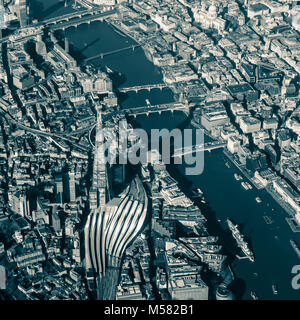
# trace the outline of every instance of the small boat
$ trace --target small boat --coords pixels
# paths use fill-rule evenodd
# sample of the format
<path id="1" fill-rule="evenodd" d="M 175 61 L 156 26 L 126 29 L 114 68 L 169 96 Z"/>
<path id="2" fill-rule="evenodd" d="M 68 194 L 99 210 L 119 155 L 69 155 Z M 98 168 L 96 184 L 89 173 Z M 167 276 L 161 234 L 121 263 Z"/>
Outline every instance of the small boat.
<path id="1" fill-rule="evenodd" d="M 272 290 L 275 296 L 276 295 L 278 294 L 278 288 L 276 284 L 273 284 L 272 286 Z"/>
<path id="2" fill-rule="evenodd" d="M 242 180 L 242 176 L 236 173 L 234 175 L 235 180 L 240 181 L 238 180 Z"/>
<path id="3" fill-rule="evenodd" d="M 246 182 L 245 183 L 248 187 L 249 191 L 250 190 L 252 189 L 252 185 L 250 183 Z"/>
<path id="4" fill-rule="evenodd" d="M 111 69 L 107 66 L 105 66 L 107 74 L 108 73 L 113 73 L 113 70 Z"/>
<path id="5" fill-rule="evenodd" d="M 254 300 L 258 300 L 258 297 L 255 291 L 251 291 L 250 294 L 251 298 Z"/>
<path id="6" fill-rule="evenodd" d="M 197 191 L 199 195 L 203 195 L 203 191 L 199 188 L 197 188 Z"/>
<path id="7" fill-rule="evenodd" d="M 250 190 L 249 189 L 248 185 L 244 182 L 241 183 L 242 187 L 246 190 Z"/>
<path id="8" fill-rule="evenodd" d="M 291 245 L 294 250 L 300 259 L 300 249 L 296 241 L 292 239 L 291 238 L 290 243 Z"/>
<path id="9" fill-rule="evenodd" d="M 257 203 L 261 203 L 262 201 L 260 197 L 256 197 L 255 199 Z"/>
<path id="10" fill-rule="evenodd" d="M 198 198 L 202 199 L 203 197 L 203 193 L 199 188 L 195 189 L 197 188 L 193 188 L 192 191 L 192 198 Z M 200 190 L 201 192 L 198 191 Z"/>

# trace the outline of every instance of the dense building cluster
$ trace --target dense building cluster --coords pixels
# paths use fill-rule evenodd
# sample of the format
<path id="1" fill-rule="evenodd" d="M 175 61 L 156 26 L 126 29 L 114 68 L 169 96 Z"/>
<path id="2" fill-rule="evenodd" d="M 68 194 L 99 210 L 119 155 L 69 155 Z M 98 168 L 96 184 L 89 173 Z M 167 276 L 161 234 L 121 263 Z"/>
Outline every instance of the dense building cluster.
<path id="1" fill-rule="evenodd" d="M 105 142 L 99 132 L 106 128 L 113 136 L 121 120 L 126 122 L 126 115 L 118 105 L 118 94 L 114 89 L 111 72 L 80 64 L 71 54 L 68 39 L 61 39 L 50 29 L 31 21 L 26 0 L 4 2 L 7 24 L 19 23 L 18 29 L 1 40 L 0 81 L 0 264 L 5 267 L 7 283 L 6 297 L 18 299 L 73 299 L 80 300 L 92 298 L 125 300 L 156 299 L 221 299 L 235 299 L 230 287 L 233 277 L 224 245 L 216 235 L 208 234 L 207 220 L 193 194 L 202 197 L 201 189 L 186 195 L 159 157 L 153 162 L 134 166 L 103 163 L 98 158 L 104 158 L 100 146 Z M 211 139 L 225 145 L 224 152 L 228 157 L 258 189 L 265 188 L 290 214 L 288 221 L 293 231 L 300 231 L 300 180 L 299 45 L 299 26 L 295 21 L 292 1 L 255 0 L 251 1 L 175 0 L 164 1 L 150 0 L 117 1 L 109 0 L 80 0 L 79 5 L 92 10 L 99 5 L 117 8 L 117 14 L 107 17 L 106 21 L 136 42 L 144 51 L 147 58 L 155 65 L 161 68 L 164 85 L 169 86 L 177 100 L 193 107 L 191 124 L 197 128 L 202 128 Z M 109 151 L 118 158 L 122 152 L 113 144 Z M 133 133 L 127 146 L 136 143 Z M 130 124 L 126 130 L 133 132 Z M 131 179 L 127 173 L 132 170 Z"/>

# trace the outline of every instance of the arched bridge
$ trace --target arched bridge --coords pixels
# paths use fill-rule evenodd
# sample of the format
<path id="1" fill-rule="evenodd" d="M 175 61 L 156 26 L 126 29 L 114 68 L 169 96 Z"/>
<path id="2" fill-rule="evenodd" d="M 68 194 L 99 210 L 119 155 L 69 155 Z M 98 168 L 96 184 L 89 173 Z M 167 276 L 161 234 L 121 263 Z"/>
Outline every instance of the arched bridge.
<path id="1" fill-rule="evenodd" d="M 159 89 L 161 90 L 165 88 L 171 88 L 174 86 L 171 84 L 160 83 L 156 84 L 152 84 L 136 86 L 120 88 L 117 90 L 121 93 L 126 93 L 131 91 L 135 91 L 136 93 L 142 90 L 146 90 L 150 91 L 153 89 Z"/>
<path id="2" fill-rule="evenodd" d="M 76 18 L 82 19 L 81 18 L 89 16 L 96 15 L 100 13 L 108 12 L 114 10 L 114 6 L 104 6 L 106 7 L 101 6 L 103 7 L 99 7 L 89 10 L 82 10 L 63 15 L 57 17 L 51 18 L 44 20 L 41 24 L 45 25 L 49 25 L 56 24 L 63 22 L 68 22 L 73 19 Z"/>
<path id="3" fill-rule="evenodd" d="M 58 22 L 53 22 L 45 24 L 49 27 L 50 31 L 60 30 L 64 30 L 70 27 L 77 27 L 82 24 L 88 23 L 89 24 L 94 21 L 102 21 L 107 17 L 115 15 L 118 12 L 114 9 L 108 11 L 104 11 L 97 13 L 92 14 L 92 13 L 88 14 L 85 16 L 80 16 L 77 18 L 61 20 Z"/>
<path id="4" fill-rule="evenodd" d="M 162 112 L 170 111 L 172 112 L 177 110 L 182 111 L 189 112 L 190 105 L 174 102 L 175 103 L 170 103 L 155 105 L 144 106 L 140 107 L 123 109 L 122 111 L 127 115 L 137 117 L 138 115 L 142 115 L 144 114 L 148 115 L 151 113 L 157 113 L 157 111 L 160 115 Z"/>

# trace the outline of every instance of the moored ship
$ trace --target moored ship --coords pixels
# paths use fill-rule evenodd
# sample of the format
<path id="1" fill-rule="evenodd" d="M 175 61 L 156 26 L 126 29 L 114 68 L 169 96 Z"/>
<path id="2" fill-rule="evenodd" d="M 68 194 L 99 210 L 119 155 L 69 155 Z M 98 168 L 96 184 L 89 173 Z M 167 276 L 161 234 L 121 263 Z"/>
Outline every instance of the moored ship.
<path id="1" fill-rule="evenodd" d="M 242 180 L 242 176 L 236 173 L 234 175 L 235 180 L 240 181 L 238 180 Z"/>
<path id="2" fill-rule="evenodd" d="M 278 294 L 278 288 L 276 284 L 273 284 L 272 286 L 272 290 L 275 296 L 276 295 Z"/>
<path id="3" fill-rule="evenodd" d="M 251 291 L 250 294 L 251 298 L 254 300 L 258 300 L 258 297 L 255 291 Z"/>
<path id="4" fill-rule="evenodd" d="M 199 198 L 203 199 L 204 198 L 204 194 L 202 190 L 199 188 L 193 188 L 192 191 L 192 197 L 195 198 Z"/>
<path id="5" fill-rule="evenodd" d="M 247 186 L 250 191 L 252 189 L 252 185 L 248 182 L 245 182 L 245 183 Z"/>
<path id="6" fill-rule="evenodd" d="M 298 245 L 295 240 L 291 239 L 290 242 L 291 245 L 298 256 L 300 259 L 300 249 Z"/>
<path id="7" fill-rule="evenodd" d="M 234 225 L 232 221 L 229 219 L 226 220 L 226 221 L 230 230 L 231 230 L 232 234 L 232 235 L 236 241 L 238 246 L 243 252 L 246 256 L 251 262 L 254 262 L 254 257 L 253 253 L 250 249 L 247 243 L 244 238 L 244 237 L 239 230 L 237 225 Z"/>
<path id="8" fill-rule="evenodd" d="M 249 189 L 248 185 L 244 182 L 241 183 L 241 184 L 244 189 L 247 190 Z"/>
<path id="9" fill-rule="evenodd" d="M 263 200 L 259 197 L 256 197 L 255 199 L 257 203 L 261 203 L 262 201 Z"/>

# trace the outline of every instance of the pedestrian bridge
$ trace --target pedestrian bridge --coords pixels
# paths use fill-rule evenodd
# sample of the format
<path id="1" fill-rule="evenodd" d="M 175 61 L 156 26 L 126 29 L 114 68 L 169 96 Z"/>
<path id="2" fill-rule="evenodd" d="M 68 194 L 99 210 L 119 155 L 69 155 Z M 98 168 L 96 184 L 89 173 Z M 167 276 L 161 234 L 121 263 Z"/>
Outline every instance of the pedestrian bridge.
<path id="1" fill-rule="evenodd" d="M 107 56 L 121 52 L 129 50 L 135 51 L 134 50 L 142 45 L 138 44 L 135 44 L 137 45 L 133 45 L 118 49 L 109 51 L 104 53 L 100 53 L 94 56 L 87 58 L 83 61 L 85 65 L 87 62 L 88 64 L 88 62 L 98 58 L 102 59 L 106 56 Z"/>

